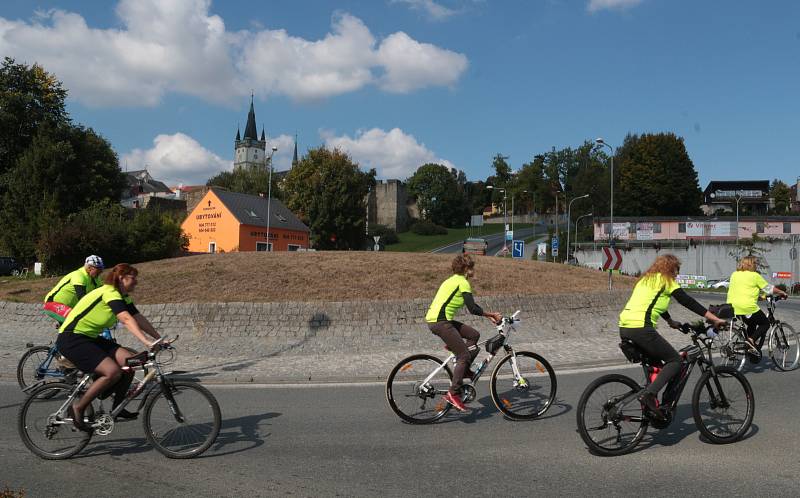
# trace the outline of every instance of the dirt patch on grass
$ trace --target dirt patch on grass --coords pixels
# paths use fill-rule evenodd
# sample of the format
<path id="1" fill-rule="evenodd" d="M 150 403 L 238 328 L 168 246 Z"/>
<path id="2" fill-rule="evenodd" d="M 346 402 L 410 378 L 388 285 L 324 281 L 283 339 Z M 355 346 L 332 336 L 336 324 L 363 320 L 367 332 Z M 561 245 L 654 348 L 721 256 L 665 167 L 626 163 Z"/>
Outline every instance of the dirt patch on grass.
<path id="1" fill-rule="evenodd" d="M 250 252 L 195 256 L 135 264 L 140 272 L 139 284 L 133 295 L 136 302 L 142 304 L 165 303 L 329 301 L 431 299 L 442 281 L 450 275 L 450 265 L 453 255 L 420 253 L 357 252 L 281 253 Z M 492 257 L 478 257 L 473 285 L 476 296 L 559 294 L 602 291 L 608 288 L 608 275 L 599 271 L 551 263 L 512 260 Z M 59 279 L 20 280 L 3 277 L 0 281 L 0 300 L 23 302 L 39 302 Z M 615 288 L 631 288 L 634 278 L 614 276 Z"/>

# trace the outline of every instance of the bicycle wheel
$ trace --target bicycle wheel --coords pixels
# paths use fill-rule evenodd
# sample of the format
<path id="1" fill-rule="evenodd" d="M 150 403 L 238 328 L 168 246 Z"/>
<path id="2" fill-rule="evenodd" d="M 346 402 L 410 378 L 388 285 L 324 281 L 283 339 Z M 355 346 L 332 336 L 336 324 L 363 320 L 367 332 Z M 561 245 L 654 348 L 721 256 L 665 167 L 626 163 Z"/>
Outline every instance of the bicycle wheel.
<path id="1" fill-rule="evenodd" d="M 580 398 L 577 410 L 577 422 L 580 435 L 591 452 L 604 456 L 622 455 L 633 450 L 645 435 L 648 425 L 642 404 L 634 398 L 622 406 L 618 405 L 622 400 L 633 396 L 641 390 L 641 386 L 627 376 L 616 374 L 610 374 L 596 379 L 585 389 Z"/>
<path id="2" fill-rule="evenodd" d="M 29 386 L 43 379 L 47 376 L 56 376 L 56 371 L 50 368 L 54 358 L 49 355 L 51 346 L 34 346 L 26 351 L 21 358 L 17 367 L 17 378 L 19 386 L 23 390 Z M 64 375 L 57 375 L 60 377 Z"/>
<path id="3" fill-rule="evenodd" d="M 160 452 L 170 458 L 183 459 L 196 457 L 208 449 L 217 438 L 221 425 L 221 416 L 219 406 L 213 394 L 206 388 L 194 382 L 177 380 L 166 380 L 168 392 L 164 392 L 164 385 L 152 391 L 143 409 L 143 425 L 145 434 L 149 442 Z"/>
<path id="4" fill-rule="evenodd" d="M 536 353 L 525 351 L 520 351 L 507 355 L 501 359 L 493 370 L 490 381 L 490 390 L 492 399 L 497 408 L 506 416 L 515 420 L 527 420 L 535 418 L 546 412 L 555 399 L 557 385 L 555 373 L 549 363 L 542 357 Z M 517 372 L 512 368 L 515 360 Z"/>
<path id="5" fill-rule="evenodd" d="M 400 418 L 407 422 L 417 424 L 431 423 L 442 418 L 450 410 L 450 404 L 444 400 L 444 396 L 448 391 L 452 378 L 452 373 L 448 365 L 438 358 L 425 354 L 419 354 L 408 357 L 397 364 L 389 374 L 386 385 L 386 395 L 389 406 Z M 435 375 L 425 382 L 426 378 L 435 371 Z"/>
<path id="6" fill-rule="evenodd" d="M 796 369 L 800 361 L 800 340 L 796 331 L 789 325 L 785 323 L 779 323 L 770 336 L 769 345 L 769 352 L 775 366 L 782 371 L 790 371 Z"/>
<path id="7" fill-rule="evenodd" d="M 34 389 L 22 405 L 18 414 L 18 429 L 22 440 L 28 449 L 41 458 L 51 460 L 66 459 L 76 454 L 86 446 L 91 438 L 91 434 L 75 428 L 71 420 L 67 420 L 66 403 L 75 386 L 65 383 L 54 382 L 44 384 Z M 91 421 L 94 411 L 90 404 L 83 416 Z"/>
<path id="8" fill-rule="evenodd" d="M 722 444 L 734 442 L 740 439 L 750 427 L 754 413 L 754 401 L 752 389 L 744 375 L 733 367 L 715 367 L 716 374 L 715 378 L 711 370 L 704 372 L 695 387 L 692 398 L 692 407 L 695 423 L 701 433 L 714 444 Z"/>
<path id="9" fill-rule="evenodd" d="M 739 371 L 741 371 L 746 361 L 746 354 L 749 349 L 746 339 L 746 330 L 742 327 L 735 327 L 733 331 L 724 331 L 723 334 L 730 334 L 730 338 L 725 344 L 721 346 L 719 351 L 720 360 L 719 364 L 722 366 L 731 367 Z"/>

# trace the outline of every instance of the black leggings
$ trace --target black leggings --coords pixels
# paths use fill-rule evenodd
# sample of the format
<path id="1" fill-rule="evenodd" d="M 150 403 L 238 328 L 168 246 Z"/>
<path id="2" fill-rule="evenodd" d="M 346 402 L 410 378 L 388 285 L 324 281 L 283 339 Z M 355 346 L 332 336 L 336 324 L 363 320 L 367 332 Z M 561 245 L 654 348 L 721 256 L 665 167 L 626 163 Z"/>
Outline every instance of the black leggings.
<path id="1" fill-rule="evenodd" d="M 429 323 L 428 326 L 432 332 L 443 340 L 451 352 L 456 355 L 456 365 L 453 372 L 453 377 L 450 392 L 455 395 L 460 391 L 464 374 L 468 367 L 478 354 L 478 348 L 471 350 L 467 349 L 476 345 L 480 336 L 479 332 L 473 328 L 458 321 L 445 321 L 443 322 Z"/>
<path id="2" fill-rule="evenodd" d="M 741 316 L 742 319 L 747 326 L 747 333 L 748 337 L 752 338 L 758 349 L 762 347 L 765 339 L 765 335 L 770 325 L 768 317 L 764 313 L 764 312 L 760 310 L 748 316 Z"/>
<path id="3" fill-rule="evenodd" d="M 681 359 L 678 353 L 655 329 L 650 327 L 640 328 L 624 328 L 620 327 L 620 338 L 631 340 L 651 358 L 663 361 L 664 365 L 654 381 L 646 387 L 647 391 L 655 395 L 665 386 L 667 382 L 680 372 L 681 364 Z"/>

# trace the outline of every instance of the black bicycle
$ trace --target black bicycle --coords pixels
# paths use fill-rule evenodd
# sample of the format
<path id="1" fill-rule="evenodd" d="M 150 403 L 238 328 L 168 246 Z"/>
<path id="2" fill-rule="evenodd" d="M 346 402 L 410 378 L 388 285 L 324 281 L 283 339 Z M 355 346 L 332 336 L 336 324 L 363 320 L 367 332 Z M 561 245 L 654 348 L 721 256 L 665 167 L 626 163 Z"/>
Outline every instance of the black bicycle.
<path id="1" fill-rule="evenodd" d="M 694 324 L 682 324 L 681 331 L 690 334 L 693 344 L 680 349 L 682 360 L 681 371 L 666 385 L 659 409 L 664 419 L 651 413 L 637 398 L 641 391 L 655 379 L 663 363 L 649 358 L 632 341 L 622 340 L 620 347 L 628 360 L 633 363 L 641 363 L 645 376 L 645 386 L 641 385 L 629 377 L 618 374 L 605 375 L 592 382 L 581 395 L 577 411 L 577 422 L 580 435 L 590 451 L 603 456 L 621 455 L 633 450 L 642 439 L 650 425 L 658 429 L 666 428 L 672 422 L 681 394 L 694 367 L 698 365 L 702 373 L 693 391 L 691 406 L 695 423 L 702 435 L 715 444 L 731 443 L 740 440 L 750 427 L 754 414 L 754 400 L 752 388 L 745 376 L 732 367 L 714 365 L 711 359 L 711 347 L 715 333 L 701 322 Z"/>

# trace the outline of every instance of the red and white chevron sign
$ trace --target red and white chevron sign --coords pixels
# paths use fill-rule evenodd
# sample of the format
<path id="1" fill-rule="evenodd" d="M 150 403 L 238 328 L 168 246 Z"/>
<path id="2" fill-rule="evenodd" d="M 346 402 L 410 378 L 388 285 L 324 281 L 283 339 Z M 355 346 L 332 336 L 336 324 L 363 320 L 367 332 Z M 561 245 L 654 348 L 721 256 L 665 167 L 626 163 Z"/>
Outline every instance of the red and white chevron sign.
<path id="1" fill-rule="evenodd" d="M 605 247 L 603 249 L 605 256 L 605 260 L 603 265 L 603 269 L 606 270 L 612 269 L 613 270 L 619 270 L 621 266 L 622 262 L 622 255 L 619 249 Z"/>

